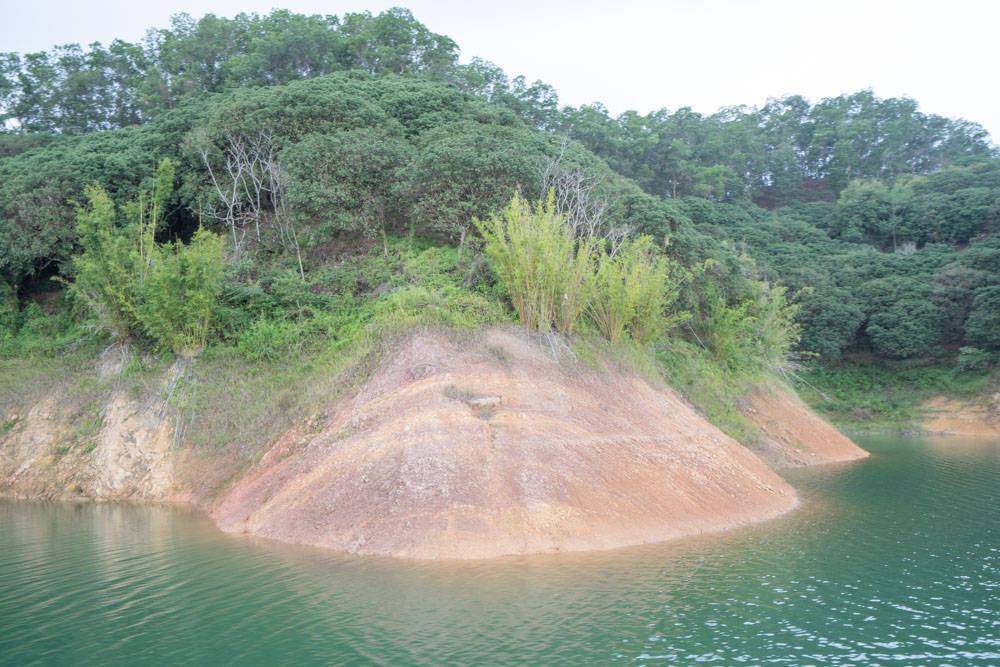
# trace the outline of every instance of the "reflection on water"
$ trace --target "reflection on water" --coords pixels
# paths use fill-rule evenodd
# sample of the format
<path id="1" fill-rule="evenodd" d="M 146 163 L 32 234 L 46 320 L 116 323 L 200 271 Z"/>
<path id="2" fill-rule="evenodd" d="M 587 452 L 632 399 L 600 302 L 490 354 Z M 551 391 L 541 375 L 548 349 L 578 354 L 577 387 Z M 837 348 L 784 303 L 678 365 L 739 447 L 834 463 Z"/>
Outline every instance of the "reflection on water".
<path id="1" fill-rule="evenodd" d="M 863 442 L 875 455 L 863 463 L 790 472 L 804 507 L 776 521 L 724 534 L 635 549 L 455 564 L 344 557 L 322 551 L 222 535 L 206 520 L 188 511 L 132 506 L 0 503 L 0 664 L 274 663 L 493 664 L 669 663 L 888 664 L 1000 664 L 1000 521 L 995 510 L 1000 490 L 1000 443 L 884 438 Z"/>

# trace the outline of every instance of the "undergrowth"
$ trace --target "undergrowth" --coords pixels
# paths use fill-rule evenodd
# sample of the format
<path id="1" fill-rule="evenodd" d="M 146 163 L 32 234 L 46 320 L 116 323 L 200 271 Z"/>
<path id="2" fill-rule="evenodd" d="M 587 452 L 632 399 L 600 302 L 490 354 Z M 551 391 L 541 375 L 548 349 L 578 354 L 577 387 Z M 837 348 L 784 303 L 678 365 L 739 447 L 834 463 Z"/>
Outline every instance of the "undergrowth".
<path id="1" fill-rule="evenodd" d="M 798 392 L 805 401 L 837 423 L 854 427 L 888 428 L 916 428 L 921 417 L 921 404 L 936 396 L 943 395 L 962 399 L 975 400 L 1000 386 L 997 371 L 959 372 L 952 366 L 929 366 L 910 368 L 896 368 L 863 360 L 844 361 L 838 366 L 811 365 L 800 372 L 796 386 Z"/>
<path id="2" fill-rule="evenodd" d="M 681 393 L 714 425 L 733 438 L 745 444 L 752 445 L 759 440 L 759 431 L 741 412 L 740 403 L 753 387 L 764 380 L 763 376 L 732 371 L 728 365 L 721 363 L 706 349 L 696 344 L 677 338 L 672 338 L 664 341 L 657 349 L 656 356 L 668 384 Z"/>

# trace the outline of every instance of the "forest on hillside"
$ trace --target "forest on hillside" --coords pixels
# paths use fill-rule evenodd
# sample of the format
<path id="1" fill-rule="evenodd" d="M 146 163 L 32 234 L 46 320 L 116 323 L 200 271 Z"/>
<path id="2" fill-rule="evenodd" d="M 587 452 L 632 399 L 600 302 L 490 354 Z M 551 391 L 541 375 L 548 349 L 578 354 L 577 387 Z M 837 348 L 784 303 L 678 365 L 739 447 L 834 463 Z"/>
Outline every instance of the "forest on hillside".
<path id="1" fill-rule="evenodd" d="M 109 309 L 72 286 L 131 242 L 114 230 L 129 230 L 146 248 L 131 249 L 151 272 L 147 291 L 183 293 L 197 271 L 196 246 L 226 259 L 199 336 L 203 343 L 235 346 L 253 357 L 281 357 L 317 333 L 335 338 L 365 303 L 412 297 L 416 309 L 457 294 L 494 301 L 501 288 L 477 223 L 501 214 L 517 194 L 534 203 L 555 192 L 555 213 L 594 222 L 601 243 L 614 250 L 621 239 L 645 239 L 676 266 L 666 290 L 663 350 L 692 345 L 735 367 L 747 359 L 819 359 L 828 364 L 859 357 L 905 366 L 940 365 L 981 372 L 995 365 L 1000 344 L 1000 154 L 981 125 L 922 113 L 911 99 L 879 99 L 870 90 L 812 102 L 796 96 L 704 114 L 686 108 L 611 116 L 603 106 L 562 107 L 553 86 L 513 76 L 478 58 L 462 64 L 456 42 L 429 30 L 404 9 L 374 15 L 310 16 L 281 11 L 232 17 L 176 15 L 169 28 L 151 30 L 142 42 L 59 46 L 47 52 L 0 55 L 0 318 L 3 355 L 53 354 L 89 334 Z M 129 332 L 162 343 L 162 323 Z M 129 318 L 155 311 L 148 298 Z"/>

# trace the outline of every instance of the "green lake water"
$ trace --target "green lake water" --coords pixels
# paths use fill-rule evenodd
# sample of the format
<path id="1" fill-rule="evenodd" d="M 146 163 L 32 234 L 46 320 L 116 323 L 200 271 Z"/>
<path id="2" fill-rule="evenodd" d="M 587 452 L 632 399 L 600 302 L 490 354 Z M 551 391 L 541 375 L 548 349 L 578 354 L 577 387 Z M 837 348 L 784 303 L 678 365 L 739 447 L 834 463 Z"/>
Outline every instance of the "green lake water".
<path id="1" fill-rule="evenodd" d="M 1000 442 L 887 438 L 860 440 L 874 454 L 869 461 L 789 472 L 803 502 L 800 509 L 774 521 L 731 532 L 660 545 L 601 553 L 508 559 L 462 565 L 350 557 L 220 534 L 205 517 L 182 510 L 110 505 L 0 502 L 0 665 L 233 664 L 557 664 L 1000 665 Z"/>

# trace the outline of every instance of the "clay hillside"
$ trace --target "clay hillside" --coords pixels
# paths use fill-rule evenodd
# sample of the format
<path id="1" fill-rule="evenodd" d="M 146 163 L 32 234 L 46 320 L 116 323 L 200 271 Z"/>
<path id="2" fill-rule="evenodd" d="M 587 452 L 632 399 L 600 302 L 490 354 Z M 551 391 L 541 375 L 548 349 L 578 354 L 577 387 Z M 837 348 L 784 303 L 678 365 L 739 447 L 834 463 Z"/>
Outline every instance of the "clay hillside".
<path id="1" fill-rule="evenodd" d="M 317 407 L 316 417 L 297 424 L 266 448 L 256 462 L 221 478 L 196 474 L 186 445 L 177 442 L 164 406 L 115 394 L 106 407 L 103 424 L 92 451 L 60 456 L 58 443 L 71 429 L 52 396 L 30 410 L 0 441 L 0 490 L 7 495 L 191 502 L 207 510 L 223 530 L 362 554 L 455 559 L 612 548 L 725 529 L 774 517 L 796 506 L 796 492 L 757 455 L 710 424 L 672 390 L 610 363 L 587 364 L 518 328 L 488 328 L 466 340 L 423 331 L 402 338 L 354 393 Z M 858 458 L 866 454 L 786 394 L 755 394 L 750 413 L 767 436 L 765 460 L 786 465 Z"/>

